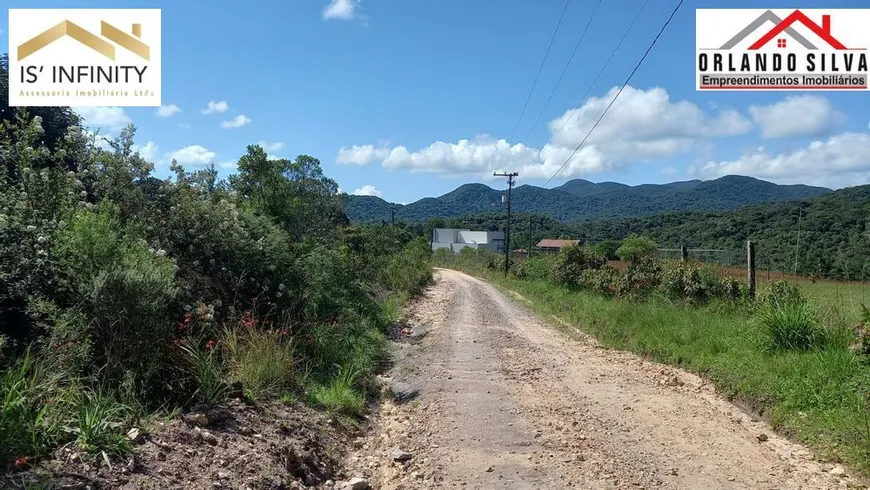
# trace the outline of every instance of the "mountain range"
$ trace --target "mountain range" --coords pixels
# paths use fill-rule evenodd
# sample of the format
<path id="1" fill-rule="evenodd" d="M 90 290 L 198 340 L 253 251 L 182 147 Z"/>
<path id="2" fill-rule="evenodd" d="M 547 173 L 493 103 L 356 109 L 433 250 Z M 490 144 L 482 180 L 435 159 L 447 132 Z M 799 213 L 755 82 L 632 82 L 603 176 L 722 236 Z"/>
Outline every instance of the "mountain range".
<path id="1" fill-rule="evenodd" d="M 519 213 L 535 213 L 566 222 L 578 222 L 617 218 L 646 216 L 675 211 L 725 211 L 753 204 L 776 202 L 811 198 L 830 193 L 831 189 L 802 185 L 780 185 L 750 177 L 731 175 L 708 181 L 693 180 L 661 184 L 646 184 L 634 186 L 613 182 L 596 183 L 581 179 L 571 180 L 560 186 L 550 189 L 529 185 L 516 186 L 512 192 L 512 210 Z M 437 217 L 448 218 L 474 213 L 497 212 L 505 209 L 501 199 L 507 190 L 498 190 L 479 183 L 463 185 L 439 197 L 427 197 L 406 205 L 391 203 L 374 196 L 348 196 L 345 208 L 348 217 L 355 222 L 389 221 L 393 211 L 396 219 L 417 222 Z"/>

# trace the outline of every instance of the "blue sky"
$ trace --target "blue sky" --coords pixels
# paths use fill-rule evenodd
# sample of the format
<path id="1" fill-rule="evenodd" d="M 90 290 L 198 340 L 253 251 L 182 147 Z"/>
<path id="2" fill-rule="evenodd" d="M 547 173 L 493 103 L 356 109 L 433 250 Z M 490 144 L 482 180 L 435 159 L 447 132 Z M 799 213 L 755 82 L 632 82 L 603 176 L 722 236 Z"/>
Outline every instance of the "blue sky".
<path id="1" fill-rule="evenodd" d="M 585 101 L 581 99 L 644 0 L 604 0 L 551 102 L 544 107 L 597 1 L 571 0 L 539 81 L 515 135 L 511 136 L 562 9 L 564 0 L 401 0 L 268 0 L 244 3 L 219 0 L 208 2 L 177 1 L 11 0 L 9 8 L 162 8 L 163 108 L 80 108 L 91 125 L 110 135 L 128 120 L 137 124 L 139 151 L 155 163 L 157 176 L 168 176 L 168 162 L 174 157 L 190 169 L 213 161 L 226 176 L 247 145 L 260 142 L 273 155 L 290 158 L 303 153 L 315 156 L 344 191 L 377 194 L 390 201 L 407 202 L 447 192 L 465 182 L 480 182 L 503 188 L 503 179 L 491 179 L 492 170 L 519 170 L 518 182 L 542 186 L 602 111 L 666 19 L 676 1 L 652 0 Z M 803 183 L 839 187 L 870 183 L 870 93 L 698 93 L 694 85 L 695 8 L 758 7 L 754 1 L 688 0 L 588 143 L 549 187 L 571 178 L 639 184 L 743 174 L 783 183 Z M 865 8 L 866 1 L 800 1 L 800 8 Z M 768 0 L 765 8 L 795 8 L 795 3 Z M 569 124 L 549 146 L 545 144 L 566 119 Z"/>

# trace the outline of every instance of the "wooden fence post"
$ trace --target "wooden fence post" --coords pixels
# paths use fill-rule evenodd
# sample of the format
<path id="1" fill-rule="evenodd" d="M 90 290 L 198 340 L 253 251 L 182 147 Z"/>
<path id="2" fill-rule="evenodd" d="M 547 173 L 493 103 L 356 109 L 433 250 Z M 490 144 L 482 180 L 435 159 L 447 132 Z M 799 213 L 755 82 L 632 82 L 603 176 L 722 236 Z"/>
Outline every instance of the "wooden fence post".
<path id="1" fill-rule="evenodd" d="M 681 261 L 685 263 L 688 259 L 688 251 L 686 246 L 684 245 L 680 245 L 680 253 Z"/>
<path id="2" fill-rule="evenodd" d="M 754 298 L 756 293 L 756 266 L 755 243 L 751 241 L 747 241 L 747 270 L 748 290 L 750 298 Z"/>

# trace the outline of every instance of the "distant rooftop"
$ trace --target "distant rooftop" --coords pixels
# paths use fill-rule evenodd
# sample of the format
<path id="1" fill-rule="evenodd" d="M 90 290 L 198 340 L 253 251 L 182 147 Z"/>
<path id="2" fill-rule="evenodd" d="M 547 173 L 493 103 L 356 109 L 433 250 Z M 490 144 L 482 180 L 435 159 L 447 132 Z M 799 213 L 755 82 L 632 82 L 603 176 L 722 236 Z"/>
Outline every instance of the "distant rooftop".
<path id="1" fill-rule="evenodd" d="M 581 241 L 577 240 L 570 240 L 548 239 L 543 239 L 535 246 L 542 248 L 563 248 L 563 247 L 579 245 Z"/>

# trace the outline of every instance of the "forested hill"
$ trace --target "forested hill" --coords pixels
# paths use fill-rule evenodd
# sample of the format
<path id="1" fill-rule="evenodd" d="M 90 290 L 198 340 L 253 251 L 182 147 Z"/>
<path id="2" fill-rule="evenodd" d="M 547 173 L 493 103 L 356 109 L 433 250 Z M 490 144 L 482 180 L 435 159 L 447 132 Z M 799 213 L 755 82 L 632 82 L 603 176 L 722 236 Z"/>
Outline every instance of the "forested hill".
<path id="1" fill-rule="evenodd" d="M 683 243 L 690 248 L 721 249 L 728 252 L 708 256 L 745 264 L 745 241 L 750 240 L 757 242 L 757 264 L 759 268 L 793 273 L 796 266 L 800 274 L 859 280 L 870 277 L 870 239 L 868 235 L 870 212 L 870 184 L 838 190 L 813 199 L 753 205 L 725 212 L 676 212 L 643 217 L 605 220 L 580 223 L 565 223 L 543 216 L 533 216 L 531 223 L 531 242 L 535 243 L 543 238 L 578 238 L 592 244 L 607 240 L 621 240 L 631 233 L 646 235 L 656 240 L 661 248 L 677 248 Z M 435 219 L 428 222 L 428 226 L 448 226 L 478 229 L 502 229 L 505 213 L 487 213 L 447 219 Z M 529 242 L 530 216 L 520 214 L 514 221 L 512 237 L 513 248 L 526 248 Z"/>
<path id="2" fill-rule="evenodd" d="M 570 181 L 559 187 L 548 189 L 527 185 L 518 186 L 513 192 L 513 209 L 518 212 L 541 214 L 562 221 L 577 222 L 626 217 L 645 216 L 674 211 L 718 211 L 735 209 L 751 204 L 811 198 L 832 192 L 828 189 L 801 185 L 779 185 L 745 176 L 728 176 L 708 181 L 697 180 L 656 185 L 650 184 L 631 186 L 612 182 L 594 183 L 580 179 Z M 503 205 L 501 201 L 504 190 L 491 188 L 483 184 L 467 184 L 437 198 L 425 198 L 407 205 L 393 204 L 373 196 L 348 196 L 346 211 L 351 220 L 359 222 L 385 221 L 391 219 L 391 212 L 395 212 L 395 218 L 410 221 L 422 221 L 437 217 L 448 218 L 474 213 L 501 212 Z"/>
<path id="3" fill-rule="evenodd" d="M 663 247 L 677 247 L 682 243 L 690 247 L 732 250 L 731 256 L 742 261 L 746 239 L 757 242 L 758 267 L 789 272 L 793 272 L 796 264 L 798 273 L 852 279 L 870 278 L 870 239 L 868 235 L 868 219 L 870 211 L 870 184 L 839 190 L 813 199 L 748 206 L 727 212 L 693 212 L 669 213 L 646 217 L 600 221 L 580 225 L 578 232 L 588 240 L 620 239 L 632 232 L 652 237 Z"/>

